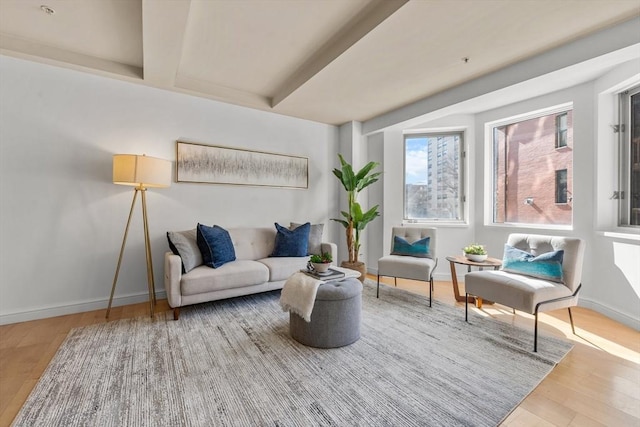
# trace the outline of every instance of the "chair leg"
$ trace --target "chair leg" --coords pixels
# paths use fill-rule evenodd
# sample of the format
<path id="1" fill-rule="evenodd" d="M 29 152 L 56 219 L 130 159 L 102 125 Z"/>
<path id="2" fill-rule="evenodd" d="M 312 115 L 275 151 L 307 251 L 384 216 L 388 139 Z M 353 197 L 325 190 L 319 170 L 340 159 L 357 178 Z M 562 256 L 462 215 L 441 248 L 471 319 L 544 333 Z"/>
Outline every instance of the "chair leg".
<path id="1" fill-rule="evenodd" d="M 468 298 L 469 294 L 467 293 L 465 293 L 465 321 L 468 322 Z"/>
<path id="2" fill-rule="evenodd" d="M 397 277 L 394 277 L 394 286 L 397 287 Z"/>
<path id="3" fill-rule="evenodd" d="M 538 312 L 536 309 L 535 313 L 535 317 L 534 334 L 534 352 L 537 352 L 537 345 L 538 327 Z"/>
<path id="4" fill-rule="evenodd" d="M 429 307 L 432 307 L 432 301 L 433 283 L 433 279 L 431 279 L 429 283 Z"/>
<path id="5" fill-rule="evenodd" d="M 378 275 L 377 278 L 377 289 L 376 298 L 379 298 L 379 288 L 380 282 L 379 278 L 380 280 L 380 275 Z"/>
<path id="6" fill-rule="evenodd" d="M 570 307 L 568 307 L 569 316 L 571 325 L 572 331 L 574 335 L 576 334 L 573 320 L 572 315 L 572 313 Z"/>

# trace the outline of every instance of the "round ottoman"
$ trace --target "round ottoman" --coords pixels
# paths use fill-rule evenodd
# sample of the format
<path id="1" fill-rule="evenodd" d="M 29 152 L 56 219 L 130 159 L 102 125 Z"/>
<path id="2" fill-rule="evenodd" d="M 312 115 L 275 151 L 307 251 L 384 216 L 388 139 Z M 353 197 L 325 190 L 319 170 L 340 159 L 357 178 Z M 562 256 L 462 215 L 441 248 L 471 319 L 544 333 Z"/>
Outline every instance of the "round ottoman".
<path id="1" fill-rule="evenodd" d="M 358 279 L 350 278 L 342 281 L 334 281 L 322 284 L 318 288 L 313 310 L 310 318 L 311 322 L 307 322 L 297 314 L 290 313 L 290 332 L 293 339 L 305 345 L 320 348 L 334 348 L 348 345 L 360 339 L 360 332 L 362 297 L 362 284 Z"/>

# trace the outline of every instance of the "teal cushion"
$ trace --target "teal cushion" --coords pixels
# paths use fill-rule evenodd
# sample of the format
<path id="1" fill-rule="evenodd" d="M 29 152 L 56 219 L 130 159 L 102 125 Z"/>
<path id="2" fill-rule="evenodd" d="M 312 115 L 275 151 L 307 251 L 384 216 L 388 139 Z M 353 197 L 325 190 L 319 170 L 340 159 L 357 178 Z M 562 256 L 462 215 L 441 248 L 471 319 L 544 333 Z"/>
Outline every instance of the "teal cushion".
<path id="1" fill-rule="evenodd" d="M 394 236 L 393 248 L 390 255 L 410 256 L 424 258 L 432 258 L 429 247 L 430 245 L 430 237 L 426 237 L 411 243 L 399 236 Z"/>
<path id="2" fill-rule="evenodd" d="M 505 245 L 503 260 L 502 265 L 502 270 L 507 272 L 525 275 L 556 282 L 563 283 L 563 273 L 562 266 L 564 251 L 561 250 L 549 252 L 536 256 L 525 251 L 516 248 L 509 245 Z"/>
<path id="3" fill-rule="evenodd" d="M 308 255 L 308 244 L 311 225 L 308 222 L 292 230 L 286 228 L 281 226 L 276 222 L 275 225 L 277 232 L 275 240 L 274 250 L 271 256 L 274 257 L 303 257 Z"/>
<path id="4" fill-rule="evenodd" d="M 213 268 L 217 268 L 227 263 L 236 259 L 234 247 L 228 231 L 216 225 L 212 227 L 200 224 L 197 224 L 197 243 L 202 255 L 203 263 L 208 266 Z"/>

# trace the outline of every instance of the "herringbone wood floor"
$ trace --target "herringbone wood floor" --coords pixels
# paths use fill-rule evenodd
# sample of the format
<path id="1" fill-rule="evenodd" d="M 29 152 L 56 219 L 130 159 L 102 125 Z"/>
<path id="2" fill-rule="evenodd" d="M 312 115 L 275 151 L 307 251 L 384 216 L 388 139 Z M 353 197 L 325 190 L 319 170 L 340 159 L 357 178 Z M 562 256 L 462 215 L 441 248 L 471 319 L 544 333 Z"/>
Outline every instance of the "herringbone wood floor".
<path id="1" fill-rule="evenodd" d="M 573 310 L 577 336 L 572 334 L 566 310 L 540 314 L 541 333 L 566 337 L 575 341 L 575 347 L 541 384 L 511 413 L 502 426 L 640 426 L 640 333 L 591 310 L 578 307 Z M 10 424 L 67 334 L 72 328 L 104 322 L 105 310 L 89 312 L 15 324 L 0 326 L 0 427 Z M 532 330 L 533 317 L 519 312 L 514 316 L 507 307 L 485 305 L 482 310 L 474 309 L 473 316 L 486 315 Z M 147 303 L 114 308 L 111 315 L 111 320 L 148 315 Z M 434 296 L 437 300 L 463 308 L 465 304 L 454 302 L 451 282 L 436 282 Z M 398 287 L 427 296 L 428 289 L 425 283 L 399 279 Z M 170 310 L 164 299 L 158 302 L 157 311 Z M 382 282 L 393 285 L 393 279 L 384 278 Z"/>

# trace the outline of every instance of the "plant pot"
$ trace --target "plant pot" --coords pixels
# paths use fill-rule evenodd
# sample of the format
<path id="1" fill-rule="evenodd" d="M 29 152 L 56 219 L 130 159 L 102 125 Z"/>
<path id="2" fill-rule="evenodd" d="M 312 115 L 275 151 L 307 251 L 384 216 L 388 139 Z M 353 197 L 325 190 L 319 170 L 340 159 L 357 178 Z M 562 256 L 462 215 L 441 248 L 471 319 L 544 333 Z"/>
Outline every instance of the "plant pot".
<path id="1" fill-rule="evenodd" d="M 363 283 L 366 277 L 366 267 L 364 262 L 361 262 L 351 263 L 347 261 L 343 261 L 341 264 L 341 267 L 354 270 L 360 272 L 361 274 L 359 278 L 358 279 Z"/>
<path id="2" fill-rule="evenodd" d="M 325 273 L 329 268 L 331 264 L 329 263 L 311 263 L 315 271 L 319 273 Z"/>
<path id="3" fill-rule="evenodd" d="M 486 260 L 488 256 L 487 254 L 480 255 L 478 254 L 469 254 L 465 253 L 465 257 L 471 261 L 478 262 L 482 262 Z"/>

